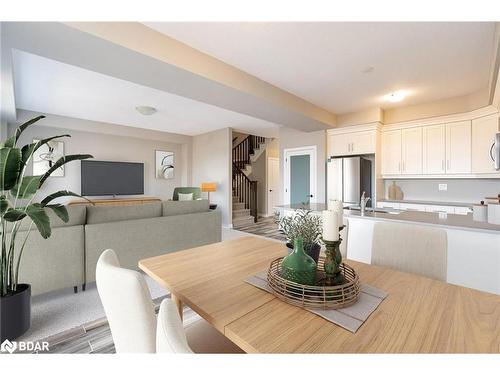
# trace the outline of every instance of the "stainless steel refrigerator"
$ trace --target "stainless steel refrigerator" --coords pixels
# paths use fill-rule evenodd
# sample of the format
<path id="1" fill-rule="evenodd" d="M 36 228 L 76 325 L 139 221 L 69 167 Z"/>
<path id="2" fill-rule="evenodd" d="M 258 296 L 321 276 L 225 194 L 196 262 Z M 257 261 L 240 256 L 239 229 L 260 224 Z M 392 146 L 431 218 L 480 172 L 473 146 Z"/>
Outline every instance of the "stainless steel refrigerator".
<path id="1" fill-rule="evenodd" d="M 359 156 L 355 157 L 333 158 L 329 158 L 327 162 L 327 200 L 334 199 L 343 201 L 345 206 L 354 206 L 359 205 L 361 196 L 364 190 L 366 197 L 372 197 L 366 206 L 371 207 L 371 203 L 373 199 L 372 194 L 372 161 Z"/>

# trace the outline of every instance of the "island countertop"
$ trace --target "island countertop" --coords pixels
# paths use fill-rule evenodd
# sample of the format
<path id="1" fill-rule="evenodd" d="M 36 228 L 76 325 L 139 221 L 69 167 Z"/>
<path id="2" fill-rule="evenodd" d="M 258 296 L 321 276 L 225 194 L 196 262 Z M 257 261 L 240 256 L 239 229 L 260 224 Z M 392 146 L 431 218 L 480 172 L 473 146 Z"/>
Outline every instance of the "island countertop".
<path id="1" fill-rule="evenodd" d="M 452 229 L 461 229 L 466 230 L 492 233 L 500 235 L 500 225 L 491 224 L 486 222 L 473 221 L 472 212 L 466 215 L 450 214 L 440 217 L 440 214 L 436 212 L 408 211 L 384 208 L 385 212 L 378 212 L 368 211 L 363 215 L 357 210 L 344 209 L 344 216 L 347 218 L 351 217 L 356 218 L 370 220 L 388 221 L 404 223 L 411 223 L 444 227 Z M 277 208 L 285 210 L 295 210 L 302 209 L 320 212 L 326 209 L 325 203 L 310 203 L 308 204 L 298 204 L 277 206 Z"/>
<path id="2" fill-rule="evenodd" d="M 344 210 L 345 217 L 349 218 L 350 217 L 371 220 L 390 221 L 404 223 L 411 223 L 427 225 L 444 227 L 452 229 L 459 229 L 492 233 L 500 235 L 500 225 L 492 224 L 485 222 L 474 221 L 471 213 L 466 215 L 450 214 L 445 215 L 441 218 L 439 213 L 432 212 L 412 211 L 395 211 L 386 213 L 384 212 L 366 212 L 363 216 L 359 211 L 349 210 Z"/>

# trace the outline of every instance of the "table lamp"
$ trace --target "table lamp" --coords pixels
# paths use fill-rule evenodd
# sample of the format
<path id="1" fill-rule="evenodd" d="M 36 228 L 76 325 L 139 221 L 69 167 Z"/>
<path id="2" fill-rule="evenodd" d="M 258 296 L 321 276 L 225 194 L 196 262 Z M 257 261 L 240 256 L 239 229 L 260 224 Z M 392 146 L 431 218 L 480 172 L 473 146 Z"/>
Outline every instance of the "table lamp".
<path id="1" fill-rule="evenodd" d="M 201 186 L 201 191 L 203 192 L 207 192 L 208 194 L 208 198 L 210 204 L 210 192 L 215 192 L 216 190 L 216 183 L 210 182 L 206 182 L 208 183 L 202 183 Z"/>

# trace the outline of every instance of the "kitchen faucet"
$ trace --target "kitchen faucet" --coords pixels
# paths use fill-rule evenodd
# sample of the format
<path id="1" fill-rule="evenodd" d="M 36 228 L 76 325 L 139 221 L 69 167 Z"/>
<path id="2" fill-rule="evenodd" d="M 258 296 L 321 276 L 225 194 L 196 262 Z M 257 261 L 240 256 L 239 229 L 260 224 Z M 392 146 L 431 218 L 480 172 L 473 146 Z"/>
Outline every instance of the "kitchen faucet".
<path id="1" fill-rule="evenodd" d="M 372 198 L 368 197 L 365 197 L 365 191 L 363 191 L 363 192 L 360 199 L 360 211 L 361 215 L 363 215 L 365 214 L 365 210 L 367 202 Z"/>

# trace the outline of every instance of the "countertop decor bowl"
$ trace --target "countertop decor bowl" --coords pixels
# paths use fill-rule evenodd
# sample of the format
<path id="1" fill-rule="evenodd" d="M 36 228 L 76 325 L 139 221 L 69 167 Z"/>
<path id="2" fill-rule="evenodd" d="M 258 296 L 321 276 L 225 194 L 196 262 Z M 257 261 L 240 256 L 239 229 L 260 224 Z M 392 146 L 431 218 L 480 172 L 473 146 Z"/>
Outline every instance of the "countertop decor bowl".
<path id="1" fill-rule="evenodd" d="M 352 305 L 358 300 L 360 291 L 360 285 L 358 275 L 354 269 L 346 263 L 342 263 L 340 266 L 341 271 L 346 281 L 344 284 L 333 286 L 324 285 L 325 275 L 323 268 L 325 257 L 320 257 L 317 267 L 316 280 L 316 285 L 306 285 L 295 283 L 284 278 L 281 274 L 281 263 L 284 257 L 280 257 L 271 262 L 267 275 L 267 281 L 269 286 L 277 297 L 286 302 L 295 305 L 307 308 L 330 309 L 337 309 L 346 307 Z"/>

